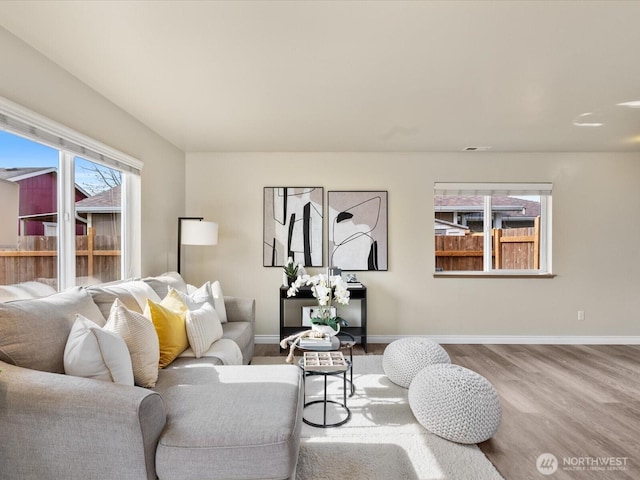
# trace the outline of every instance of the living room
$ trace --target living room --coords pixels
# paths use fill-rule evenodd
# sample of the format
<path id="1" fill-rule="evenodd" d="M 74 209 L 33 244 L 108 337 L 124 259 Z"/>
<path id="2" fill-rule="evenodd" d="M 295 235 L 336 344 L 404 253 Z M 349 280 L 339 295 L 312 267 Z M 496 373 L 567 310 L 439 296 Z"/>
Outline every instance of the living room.
<path id="1" fill-rule="evenodd" d="M 217 246 L 184 248 L 182 273 L 191 285 L 221 279 L 226 294 L 256 299 L 256 344 L 277 345 L 281 268 L 263 268 L 263 187 L 305 186 L 336 190 L 382 190 L 388 192 L 388 270 L 356 272 L 367 289 L 369 343 L 385 344 L 406 336 L 427 336 L 443 344 L 567 344 L 640 345 L 638 279 L 640 226 L 633 219 L 640 203 L 639 110 L 617 105 L 638 100 L 639 67 L 632 47 L 640 41 L 635 19 L 640 10 L 635 2 L 486 2 L 470 3 L 412 2 L 339 3 L 240 2 L 207 2 L 199 16 L 196 4 L 187 5 L 123 2 L 117 7 L 107 2 L 81 8 L 59 2 L 3 2 L 0 6 L 0 96 L 143 161 L 141 199 L 141 275 L 156 275 L 176 268 L 177 217 L 197 215 L 220 224 Z M 552 276 L 435 276 L 433 237 L 433 189 L 435 182 L 549 182 L 553 185 Z M 196 23 L 198 32 L 220 31 L 201 52 L 191 50 L 195 18 L 208 16 L 211 23 Z M 183 16 L 160 42 L 159 30 L 184 7 Z M 218 72 L 182 67 L 224 60 Z M 587 112 L 599 126 L 576 125 Z M 490 146 L 489 151 L 462 151 L 469 146 Z M 150 51 L 148 38 L 156 38 L 162 47 Z M 238 60 L 219 52 L 236 47 Z M 374 42 L 369 50 L 356 41 L 358 37 Z M 448 35 L 465 38 L 450 46 Z M 265 56 L 283 48 L 288 55 Z M 216 84 L 216 75 L 230 77 Z"/>

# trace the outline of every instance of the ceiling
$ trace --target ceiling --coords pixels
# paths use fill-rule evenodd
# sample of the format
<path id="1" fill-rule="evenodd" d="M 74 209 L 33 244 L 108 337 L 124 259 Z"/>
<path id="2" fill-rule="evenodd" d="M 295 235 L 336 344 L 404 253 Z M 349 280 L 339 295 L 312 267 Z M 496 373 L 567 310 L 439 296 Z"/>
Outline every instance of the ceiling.
<path id="1" fill-rule="evenodd" d="M 184 151 L 459 151 L 469 146 L 488 146 L 493 151 L 640 151 L 640 109 L 617 104 L 640 100 L 640 2 L 594 1 L 473 1 L 135 1 L 1 1 L 0 25 Z"/>

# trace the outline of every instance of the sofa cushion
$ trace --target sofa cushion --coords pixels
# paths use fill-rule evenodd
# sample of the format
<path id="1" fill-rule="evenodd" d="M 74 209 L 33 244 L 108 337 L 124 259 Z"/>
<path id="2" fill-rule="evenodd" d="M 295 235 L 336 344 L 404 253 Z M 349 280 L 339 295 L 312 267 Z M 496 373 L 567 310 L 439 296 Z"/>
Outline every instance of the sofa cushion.
<path id="1" fill-rule="evenodd" d="M 224 301 L 224 296 L 219 281 L 216 281 L 211 284 L 211 289 L 214 300 L 214 305 L 217 312 L 220 318 L 221 323 L 227 323 L 228 319 L 227 318 L 226 309 Z"/>
<path id="2" fill-rule="evenodd" d="M 178 355 L 188 348 L 188 340 L 186 332 L 185 321 L 186 312 L 183 316 L 160 304 L 148 300 L 144 315 L 153 322 L 158 337 L 160 354 L 159 367 L 163 368 L 170 364 Z"/>
<path id="3" fill-rule="evenodd" d="M 40 282 L 32 281 L 26 282 L 14 285 L 0 285 L 0 302 L 5 302 L 24 299 L 45 297 L 56 293 L 55 289 L 49 285 Z"/>
<path id="4" fill-rule="evenodd" d="M 240 346 L 246 364 L 250 361 L 253 348 L 253 340 L 254 332 L 250 323 L 248 322 L 228 322 L 222 325 L 223 331 L 223 338 L 229 339 L 234 341 Z"/>
<path id="5" fill-rule="evenodd" d="M 170 414 L 158 444 L 156 456 L 156 470 L 159 478 L 177 478 L 184 480 L 247 478 L 289 478 L 294 470 L 297 459 L 301 424 L 302 399 L 301 372 L 299 368 L 289 365 L 221 366 L 212 365 L 209 359 L 179 359 L 160 372 L 156 391 L 160 392 Z"/>
<path id="6" fill-rule="evenodd" d="M 126 308 L 137 313 L 143 313 L 146 304 L 146 300 L 150 299 L 155 302 L 160 302 L 161 298 L 157 294 L 150 285 L 142 281 L 131 281 L 110 285 L 98 285 L 87 287 L 88 291 L 104 316 L 105 320 L 109 318 L 112 306 L 115 300 L 119 299 Z"/>
<path id="7" fill-rule="evenodd" d="M 89 293 L 78 286 L 69 290 L 43 298 L 23 300 L 0 304 L 0 360 L 22 367 L 55 373 L 64 373 L 64 351 L 68 337 L 77 314 L 80 314 L 101 326 L 105 325 L 105 320 Z"/>
<path id="8" fill-rule="evenodd" d="M 212 345 L 207 350 L 202 353 L 201 357 L 207 357 L 211 358 L 215 357 L 216 360 L 215 365 L 244 365 L 244 361 L 242 352 L 239 346 L 232 340 L 222 338 L 210 344 Z M 192 348 L 190 347 L 179 355 L 179 358 L 197 358 Z"/>
<path id="9" fill-rule="evenodd" d="M 73 325 L 67 341 L 64 353 L 64 368 L 67 375 L 89 378 L 133 386 L 134 382 L 131 359 L 126 345 L 123 339 L 117 334 L 102 328 L 82 315 L 78 315 Z"/>
<path id="10" fill-rule="evenodd" d="M 143 281 L 152 287 L 152 288 L 157 294 L 159 298 L 163 298 L 167 295 L 169 287 L 173 287 L 180 292 L 187 293 L 187 286 L 184 280 L 178 272 L 167 272 L 159 276 L 153 277 L 147 277 L 142 280 Z"/>
<path id="11" fill-rule="evenodd" d="M 225 307 L 224 298 L 219 281 L 211 282 L 207 281 L 202 286 L 198 288 L 192 285 L 187 285 L 187 293 L 182 293 L 181 296 L 190 308 L 197 308 L 206 302 L 211 304 L 215 309 L 220 319 L 221 323 L 225 323 L 228 321 Z"/>
<path id="12" fill-rule="evenodd" d="M 223 335 L 223 329 L 218 316 L 213 306 L 208 303 L 204 303 L 200 308 L 193 310 L 189 310 L 186 315 L 186 329 L 190 347 L 193 351 L 196 358 L 200 358 L 211 346 L 217 340 L 221 339 Z"/>
<path id="13" fill-rule="evenodd" d="M 192 285 L 187 285 L 188 292 L 184 293 L 180 292 L 180 296 L 187 305 L 189 309 L 195 310 L 202 306 L 205 303 L 209 303 L 215 310 L 215 305 L 213 295 L 211 289 L 211 283 L 208 281 L 198 288 Z"/>
<path id="14" fill-rule="evenodd" d="M 188 307 L 181 297 L 180 293 L 175 289 L 173 287 L 169 287 L 169 290 L 166 296 L 162 299 L 160 303 L 163 307 L 167 308 L 177 314 L 184 319 L 188 310 Z"/>
<path id="15" fill-rule="evenodd" d="M 131 360 L 134 379 L 135 384 L 142 387 L 154 387 L 157 381 L 160 352 L 158 337 L 153 324 L 144 315 L 128 310 L 121 301 L 116 300 L 113 305 L 107 323 L 104 328 L 121 336 L 125 342 L 128 349 Z"/>

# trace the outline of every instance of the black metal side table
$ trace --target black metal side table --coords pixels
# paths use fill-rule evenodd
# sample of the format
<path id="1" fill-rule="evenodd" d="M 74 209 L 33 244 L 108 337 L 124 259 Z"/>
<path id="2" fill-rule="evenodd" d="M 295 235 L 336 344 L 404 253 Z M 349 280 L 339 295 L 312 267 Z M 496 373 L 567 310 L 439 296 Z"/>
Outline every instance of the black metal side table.
<path id="1" fill-rule="evenodd" d="M 348 348 L 349 355 L 349 359 L 351 366 L 353 363 L 353 348 L 356 343 L 355 337 L 349 333 L 341 331 L 331 338 L 331 345 L 330 349 L 319 349 L 311 347 L 297 345 L 295 349 L 302 351 L 346 351 Z M 353 382 L 353 369 L 349 368 L 349 377 L 347 381 L 350 385 L 349 391 L 350 389 L 349 397 L 353 396 L 355 392 L 355 386 Z"/>
<path id="2" fill-rule="evenodd" d="M 304 408 L 316 404 L 323 404 L 323 423 L 315 423 L 303 417 L 303 422 L 313 427 L 324 428 L 337 427 L 343 425 L 349 421 L 351 417 L 351 412 L 347 405 L 347 372 L 352 370 L 352 364 L 350 360 L 345 359 L 345 365 L 339 368 L 334 368 L 330 370 L 325 370 L 322 366 L 314 367 L 305 367 L 305 361 L 303 357 L 298 363 L 299 367 L 304 371 L 304 379 L 305 399 Z M 306 403 L 306 380 L 308 376 L 322 375 L 324 383 L 323 388 L 323 398 L 320 400 L 314 400 Z M 327 398 L 327 378 L 330 376 L 338 376 L 342 375 L 343 382 L 342 403 Z M 346 417 L 334 423 L 327 423 L 327 406 L 329 403 L 337 405 L 346 412 Z M 352 381 L 351 385 L 353 389 Z"/>

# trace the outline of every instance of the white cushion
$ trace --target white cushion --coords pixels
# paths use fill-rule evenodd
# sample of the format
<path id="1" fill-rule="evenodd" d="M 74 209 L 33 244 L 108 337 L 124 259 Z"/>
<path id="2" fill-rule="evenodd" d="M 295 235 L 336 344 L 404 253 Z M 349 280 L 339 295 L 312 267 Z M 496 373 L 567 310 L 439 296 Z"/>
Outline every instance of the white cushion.
<path id="1" fill-rule="evenodd" d="M 178 292 L 183 301 L 186 303 L 189 310 L 197 310 L 205 303 L 209 303 L 215 310 L 215 302 L 211 288 L 211 282 L 206 282 L 201 287 L 197 288 L 191 285 L 188 285 L 188 293 Z"/>
<path id="2" fill-rule="evenodd" d="M 134 380 L 131 361 L 127 347 L 124 341 L 119 335 L 103 329 L 92 321 L 78 314 L 70 332 L 64 353 L 64 368 L 67 375 L 83 377 L 129 385 L 134 385 Z"/>
<path id="3" fill-rule="evenodd" d="M 186 317 L 186 329 L 189 342 L 196 358 L 200 358 L 210 347 L 214 342 L 222 338 L 223 334 L 222 326 L 216 310 L 208 303 L 204 303 L 198 310 L 188 310 Z"/>
<path id="4" fill-rule="evenodd" d="M 221 323 L 227 323 L 228 319 L 227 318 L 226 310 L 224 302 L 224 298 L 219 281 L 216 281 L 211 284 L 211 290 L 214 300 L 214 306 L 220 318 Z"/>
<path id="5" fill-rule="evenodd" d="M 191 310 L 201 307 L 204 302 L 208 302 L 215 308 L 221 323 L 226 323 L 227 319 L 226 310 L 224 302 L 224 297 L 218 280 L 212 283 L 208 281 L 199 288 L 197 288 L 192 285 L 187 286 L 187 293 L 181 293 L 181 297 Z"/>
<path id="6" fill-rule="evenodd" d="M 117 299 L 113 304 L 105 329 L 119 334 L 124 340 L 129 351 L 135 384 L 144 387 L 154 387 L 158 377 L 158 366 L 160 353 L 158 337 L 153 323 L 143 315 L 129 310 Z"/>

